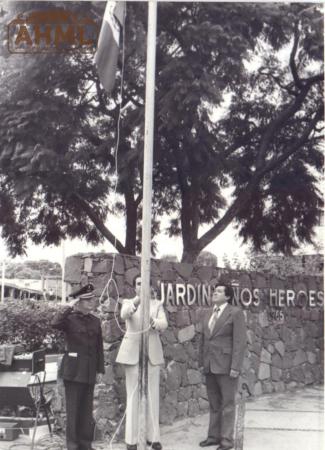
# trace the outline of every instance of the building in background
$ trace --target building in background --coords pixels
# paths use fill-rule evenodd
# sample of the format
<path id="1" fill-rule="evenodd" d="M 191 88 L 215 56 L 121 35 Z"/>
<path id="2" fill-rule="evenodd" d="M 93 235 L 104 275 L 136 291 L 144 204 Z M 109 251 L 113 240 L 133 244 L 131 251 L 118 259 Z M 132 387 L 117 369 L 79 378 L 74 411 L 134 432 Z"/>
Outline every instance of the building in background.
<path id="1" fill-rule="evenodd" d="M 4 298 L 9 300 L 20 299 L 28 299 L 56 301 L 61 300 L 61 278 L 55 277 L 45 277 L 40 280 L 26 279 L 18 279 L 14 278 L 10 279 L 4 279 Z"/>

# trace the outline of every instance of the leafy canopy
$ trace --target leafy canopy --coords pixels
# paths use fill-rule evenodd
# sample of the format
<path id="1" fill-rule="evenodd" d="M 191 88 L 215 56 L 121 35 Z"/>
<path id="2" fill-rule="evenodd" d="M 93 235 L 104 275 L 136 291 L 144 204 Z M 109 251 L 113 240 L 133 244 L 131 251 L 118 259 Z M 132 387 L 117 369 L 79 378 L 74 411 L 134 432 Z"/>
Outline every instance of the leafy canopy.
<path id="1" fill-rule="evenodd" d="M 160 2 L 158 8 L 153 207 L 153 236 L 161 230 L 161 216 L 169 215 L 168 234 L 183 236 L 183 261 L 191 261 L 231 223 L 237 224 L 241 236 L 260 250 L 271 242 L 274 250 L 288 253 L 305 241 L 310 242 L 322 208 L 322 199 L 317 186 L 322 166 L 321 146 L 323 113 L 323 28 L 322 15 L 317 6 L 311 4 L 215 3 L 176 3 Z M 28 238 L 36 243 L 57 244 L 64 237 L 85 237 L 89 242 L 98 243 L 105 237 L 121 252 L 133 254 L 140 249 L 142 186 L 144 103 L 146 40 L 146 7 L 144 3 L 128 3 L 125 36 L 122 98 L 118 88 L 122 71 L 119 71 L 116 90 L 109 96 L 102 90 L 90 55 L 74 53 L 67 55 L 10 55 L 2 48 L 1 98 L 0 165 L 0 221 L 2 233 L 13 255 L 23 253 Z M 118 241 L 107 219 L 110 214 L 123 214 L 126 225 L 125 242 Z M 95 3 L 72 3 L 68 6 L 84 14 L 102 17 L 103 5 Z M 3 20 L 18 13 L 12 6 Z M 28 5 L 34 8 L 47 8 L 47 3 Z M 118 169 L 117 187 L 114 174 L 116 165 Z M 119 102 L 123 110 L 119 117 Z"/>

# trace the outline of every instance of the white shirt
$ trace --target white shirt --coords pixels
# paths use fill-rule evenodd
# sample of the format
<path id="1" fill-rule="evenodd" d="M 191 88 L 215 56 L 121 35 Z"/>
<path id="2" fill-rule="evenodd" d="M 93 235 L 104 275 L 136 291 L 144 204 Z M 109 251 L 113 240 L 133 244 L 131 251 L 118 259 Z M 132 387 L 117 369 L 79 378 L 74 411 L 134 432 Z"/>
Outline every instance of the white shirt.
<path id="1" fill-rule="evenodd" d="M 218 319 L 224 310 L 228 303 L 227 302 L 223 304 L 219 306 L 220 305 L 215 305 L 213 309 L 213 312 L 211 316 L 208 325 L 211 333 L 213 329 L 217 319 Z"/>
<path id="2" fill-rule="evenodd" d="M 221 317 L 220 316 L 224 310 L 225 308 L 228 304 L 227 302 L 219 306 L 215 305 L 214 310 L 214 311 L 218 309 L 219 309 L 219 311 L 217 315 L 217 317 Z"/>

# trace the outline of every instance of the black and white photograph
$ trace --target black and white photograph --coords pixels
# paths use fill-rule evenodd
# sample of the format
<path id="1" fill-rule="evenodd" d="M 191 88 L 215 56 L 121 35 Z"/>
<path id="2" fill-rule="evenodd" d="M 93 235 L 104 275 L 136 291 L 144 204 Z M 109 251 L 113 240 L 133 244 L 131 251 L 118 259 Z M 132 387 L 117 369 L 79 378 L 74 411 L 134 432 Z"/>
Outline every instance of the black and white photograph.
<path id="1" fill-rule="evenodd" d="M 324 2 L 296 1 L 114 1 L 0 0 L 0 450 L 305 450 L 324 450 L 324 12 Z"/>

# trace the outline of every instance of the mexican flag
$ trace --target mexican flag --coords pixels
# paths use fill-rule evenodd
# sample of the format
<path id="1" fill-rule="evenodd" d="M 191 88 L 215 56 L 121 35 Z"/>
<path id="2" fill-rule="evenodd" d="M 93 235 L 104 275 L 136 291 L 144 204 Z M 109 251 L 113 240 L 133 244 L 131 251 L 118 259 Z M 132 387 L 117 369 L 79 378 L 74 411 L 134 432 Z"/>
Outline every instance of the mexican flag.
<path id="1" fill-rule="evenodd" d="M 107 92 L 111 92 L 114 86 L 117 66 L 119 47 L 120 31 L 124 21 L 125 7 L 125 2 L 108 1 L 106 7 L 101 29 L 99 36 L 97 50 L 95 56 L 95 62 L 97 66 L 100 81 Z"/>

